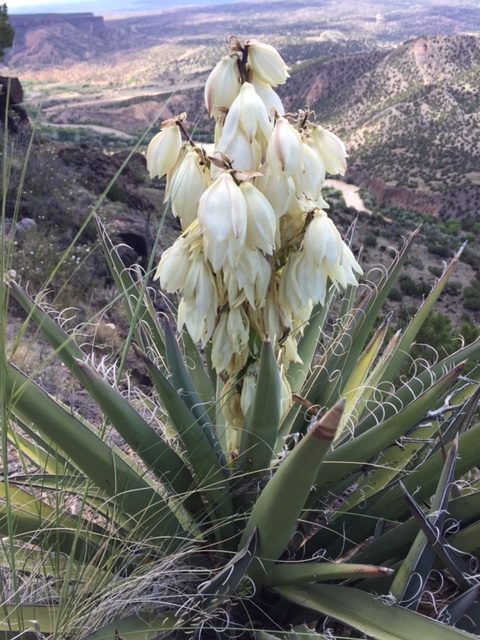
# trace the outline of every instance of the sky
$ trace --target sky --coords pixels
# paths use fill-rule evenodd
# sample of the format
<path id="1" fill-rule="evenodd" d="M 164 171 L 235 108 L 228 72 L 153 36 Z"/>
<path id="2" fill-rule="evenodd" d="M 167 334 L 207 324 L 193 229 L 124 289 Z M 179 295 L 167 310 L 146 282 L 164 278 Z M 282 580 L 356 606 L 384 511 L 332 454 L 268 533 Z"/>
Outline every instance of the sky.
<path id="1" fill-rule="evenodd" d="M 9 13 L 61 12 L 90 11 L 98 15 L 109 13 L 123 13 L 138 12 L 173 7 L 187 6 L 197 4 L 213 4 L 219 2 L 220 0 L 6 0 Z M 234 0 L 221 0 L 223 2 L 230 2 Z"/>

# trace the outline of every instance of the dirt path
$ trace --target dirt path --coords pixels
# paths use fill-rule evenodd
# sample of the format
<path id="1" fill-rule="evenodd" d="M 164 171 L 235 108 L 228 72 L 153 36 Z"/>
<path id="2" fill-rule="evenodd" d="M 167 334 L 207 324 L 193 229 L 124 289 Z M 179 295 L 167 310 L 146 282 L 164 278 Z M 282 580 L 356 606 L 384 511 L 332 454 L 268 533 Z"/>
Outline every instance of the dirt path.
<path id="1" fill-rule="evenodd" d="M 51 127 L 62 129 L 85 129 L 94 131 L 101 134 L 108 134 L 113 135 L 121 139 L 129 141 L 133 141 L 135 138 L 131 135 L 117 129 L 107 127 L 99 125 L 87 124 L 65 124 L 49 122 L 45 122 L 44 124 Z"/>

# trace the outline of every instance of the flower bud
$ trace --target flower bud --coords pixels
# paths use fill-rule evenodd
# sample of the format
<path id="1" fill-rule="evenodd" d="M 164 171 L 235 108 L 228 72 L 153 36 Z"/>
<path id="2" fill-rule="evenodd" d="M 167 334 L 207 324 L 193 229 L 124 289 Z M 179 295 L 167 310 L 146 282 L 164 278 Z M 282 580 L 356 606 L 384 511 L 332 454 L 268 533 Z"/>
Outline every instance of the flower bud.
<path id="1" fill-rule="evenodd" d="M 216 115 L 228 109 L 236 98 L 241 87 L 241 80 L 238 65 L 238 60 L 237 56 L 225 56 L 219 61 L 210 74 L 206 82 L 204 94 L 205 98 L 205 102 L 209 116 Z"/>
<path id="2" fill-rule="evenodd" d="M 273 209 L 266 197 L 250 182 L 243 182 L 240 187 L 245 199 L 247 208 L 247 229 L 246 242 L 248 247 L 253 248 L 257 248 L 269 255 L 272 255 L 275 245 L 275 238 L 277 230 L 277 218 Z"/>
<path id="3" fill-rule="evenodd" d="M 233 265 L 244 248 L 247 226 L 247 213 L 245 199 L 240 189 L 235 183 L 231 175 L 223 172 L 208 189 L 204 192 L 199 201 L 198 216 L 204 236 L 204 247 L 205 253 L 211 263 L 215 273 L 223 266 L 228 258 Z"/>
<path id="4" fill-rule="evenodd" d="M 172 177 L 169 189 L 173 214 L 180 219 L 184 230 L 196 219 L 200 197 L 207 188 L 209 184 L 206 173 L 200 164 L 198 154 L 194 151 L 188 151 Z"/>
<path id="5" fill-rule="evenodd" d="M 157 177 L 161 178 L 173 168 L 179 157 L 182 145 L 182 140 L 180 130 L 177 125 L 172 125 L 164 128 L 153 137 L 147 148 L 146 157 L 147 169 L 151 178 Z"/>
<path id="6" fill-rule="evenodd" d="M 263 81 L 272 86 L 276 86 L 284 83 L 289 76 L 287 66 L 276 49 L 270 45 L 265 44 L 254 39 L 245 41 L 248 52 L 248 64 L 251 70 Z"/>
<path id="7" fill-rule="evenodd" d="M 284 173 L 287 176 L 292 176 L 297 171 L 301 161 L 302 155 L 302 142 L 299 134 L 284 117 L 278 118 L 271 136 L 268 143 L 266 155 L 270 170 L 274 174 Z"/>
<path id="8" fill-rule="evenodd" d="M 346 170 L 346 161 L 347 153 L 345 145 L 341 139 L 333 133 L 320 126 L 314 126 L 311 131 L 312 139 L 315 147 L 321 156 L 324 162 L 326 171 L 331 174 L 344 174 Z"/>

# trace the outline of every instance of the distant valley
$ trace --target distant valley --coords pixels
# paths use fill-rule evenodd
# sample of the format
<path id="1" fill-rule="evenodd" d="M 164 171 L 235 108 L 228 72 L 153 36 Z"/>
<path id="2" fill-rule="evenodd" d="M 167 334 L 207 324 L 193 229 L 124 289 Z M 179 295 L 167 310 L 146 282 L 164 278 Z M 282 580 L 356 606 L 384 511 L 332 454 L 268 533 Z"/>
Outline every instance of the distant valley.
<path id="1" fill-rule="evenodd" d="M 421 297 L 444 261 L 465 240 L 469 241 L 464 262 L 459 267 L 459 286 L 447 296 L 443 308 L 460 321 L 463 311 L 455 295 L 471 286 L 475 300 L 468 309 L 480 316 L 480 290 L 474 289 L 480 273 L 480 224 L 477 219 L 480 202 L 480 8 L 473 2 L 445 4 L 379 0 L 359 3 L 345 0 L 337 2 L 279 1 L 267 3 L 251 2 L 182 8 L 114 19 L 87 13 L 12 17 L 18 36 L 1 73 L 19 76 L 24 86 L 28 112 L 38 128 L 39 160 L 44 153 L 63 202 L 71 198 L 55 177 L 65 172 L 80 201 L 91 203 L 108 183 L 110 158 L 117 169 L 127 150 L 153 125 L 143 142 L 148 141 L 160 121 L 186 110 L 195 138 L 211 140 L 212 126 L 205 113 L 202 86 L 213 64 L 223 53 L 225 35 L 253 36 L 276 45 L 291 68 L 291 79 L 278 91 L 290 111 L 307 106 L 316 112 L 317 120 L 338 133 L 346 141 L 350 157 L 346 180 L 360 187 L 362 196 L 376 218 L 360 217 L 358 238 L 365 246 L 366 265 L 385 261 L 387 246 L 399 244 L 401 234 L 421 221 L 425 224 L 423 246 L 406 274 L 417 282 L 417 294 Z M 158 187 L 147 182 L 138 156 L 128 182 L 113 189 L 106 215 L 122 219 L 125 227 L 144 225 L 143 210 L 149 221 L 162 200 Z M 336 195 L 331 196 L 345 229 L 355 212 L 343 206 Z M 24 215 L 34 215 L 36 203 L 27 199 Z M 406 309 L 413 289 L 406 290 L 403 305 Z"/>

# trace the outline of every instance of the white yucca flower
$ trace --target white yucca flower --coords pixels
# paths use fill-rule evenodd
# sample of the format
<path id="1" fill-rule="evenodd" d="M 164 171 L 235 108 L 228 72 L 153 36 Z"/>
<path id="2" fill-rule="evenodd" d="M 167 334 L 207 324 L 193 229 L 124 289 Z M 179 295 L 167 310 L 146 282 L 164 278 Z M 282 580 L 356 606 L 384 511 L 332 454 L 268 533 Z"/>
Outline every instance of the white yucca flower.
<path id="1" fill-rule="evenodd" d="M 340 262 L 343 253 L 343 243 L 340 234 L 332 221 L 324 211 L 317 211 L 314 215 L 306 230 L 303 242 L 303 251 L 307 260 L 313 265 L 318 266 L 326 264 L 330 269 L 335 263 Z"/>
<path id="2" fill-rule="evenodd" d="M 266 106 L 256 92 L 254 87 L 251 83 L 245 82 L 242 86 L 241 90 L 229 109 L 225 119 L 221 136 L 217 148 L 222 151 L 231 144 L 239 129 L 246 135 L 250 144 L 258 133 L 267 141 L 272 130 L 272 124 L 269 117 Z"/>
<path id="3" fill-rule="evenodd" d="M 189 244 L 187 238 L 180 236 L 171 247 L 164 251 L 162 255 L 154 276 L 154 280 L 159 279 L 161 288 L 170 293 L 176 292 L 183 288 L 190 267 Z"/>
<path id="4" fill-rule="evenodd" d="M 185 324 L 193 340 L 205 344 L 210 338 L 214 329 L 218 305 L 218 299 L 215 280 L 212 273 L 201 252 L 195 252 L 191 259 L 190 266 L 183 283 L 183 298 L 179 306 L 178 315 L 178 326 L 181 327 Z"/>
<path id="5" fill-rule="evenodd" d="M 148 146 L 146 154 L 146 159 L 147 169 L 151 178 L 157 177 L 161 178 L 173 168 L 179 157 L 182 146 L 182 140 L 179 127 L 175 124 L 167 126 L 154 136 Z"/>
<path id="6" fill-rule="evenodd" d="M 240 128 L 230 141 L 228 145 L 220 144 L 218 150 L 230 159 L 232 167 L 237 170 L 255 170 L 259 168 L 261 162 L 262 152 L 259 142 L 254 138 L 250 143 L 246 135 Z"/>
<path id="7" fill-rule="evenodd" d="M 182 228 L 185 229 L 197 218 L 198 206 L 200 198 L 209 185 L 209 180 L 206 171 L 200 164 L 199 154 L 192 150 L 187 152 L 179 165 L 170 181 L 169 188 L 173 214 L 181 220 Z"/>
<path id="8" fill-rule="evenodd" d="M 271 277 L 271 266 L 269 262 L 259 251 L 245 248 L 239 257 L 234 267 L 227 264 L 224 268 L 224 284 L 226 288 L 228 304 L 232 307 L 237 306 L 246 301 L 249 303 L 252 309 L 260 308 L 264 303 Z"/>
<path id="9" fill-rule="evenodd" d="M 266 196 L 273 208 L 278 218 L 280 218 L 288 212 L 295 198 L 295 185 L 293 179 L 282 173 L 274 174 L 267 164 L 263 168 L 263 175 L 255 178 L 255 186 Z"/>
<path id="10" fill-rule="evenodd" d="M 212 345 L 211 358 L 212 364 L 216 371 L 219 372 L 229 369 L 232 365 L 237 369 L 241 369 L 244 365 L 248 357 L 248 333 L 249 325 L 243 324 L 243 317 L 237 313 L 237 310 L 223 311 L 214 332 L 212 338 Z M 232 318 L 230 317 L 233 312 Z"/>
<path id="11" fill-rule="evenodd" d="M 249 248 L 258 249 L 269 255 L 273 253 L 277 231 L 277 217 L 268 199 L 250 182 L 244 182 L 239 186 L 245 199 L 247 207 L 247 230 L 246 243 Z"/>
<path id="12" fill-rule="evenodd" d="M 268 142 L 266 154 L 267 159 L 270 170 L 273 174 L 283 173 L 287 176 L 292 176 L 297 172 L 302 160 L 302 142 L 299 132 L 283 117 L 277 118 L 277 120 L 271 136 Z"/>
<path id="13" fill-rule="evenodd" d="M 274 91 L 270 85 L 252 73 L 251 81 L 257 93 L 264 103 L 268 113 L 271 118 L 275 116 L 283 116 L 285 113 L 283 104 L 278 94 Z"/>
<path id="14" fill-rule="evenodd" d="M 262 80 L 273 87 L 284 83 L 289 76 L 288 69 L 284 61 L 276 49 L 270 45 L 260 42 L 255 39 L 250 39 L 245 42 L 248 52 L 248 64 L 251 70 Z"/>
<path id="15" fill-rule="evenodd" d="M 339 174 L 343 175 L 346 170 L 346 161 L 347 153 L 345 145 L 341 139 L 333 133 L 318 125 L 314 125 L 311 130 L 311 136 L 316 149 L 322 158 L 327 172 L 334 175 Z"/>
<path id="16" fill-rule="evenodd" d="M 305 143 L 302 143 L 302 161 L 298 170 L 293 176 L 297 192 L 303 195 L 315 205 L 320 197 L 321 189 L 325 179 L 325 166 L 321 157 L 314 149 Z"/>
<path id="17" fill-rule="evenodd" d="M 226 111 L 231 105 L 237 96 L 241 88 L 241 80 L 238 65 L 238 57 L 235 55 L 230 55 L 222 58 L 214 68 L 207 79 L 204 92 L 205 102 L 209 116 Z"/>
<path id="18" fill-rule="evenodd" d="M 204 246 L 205 253 L 212 265 L 214 272 L 218 272 L 228 260 L 234 265 L 244 248 L 247 228 L 247 212 L 245 199 L 241 191 L 229 173 L 223 172 L 203 194 L 199 202 L 198 215 L 203 234 Z"/>

